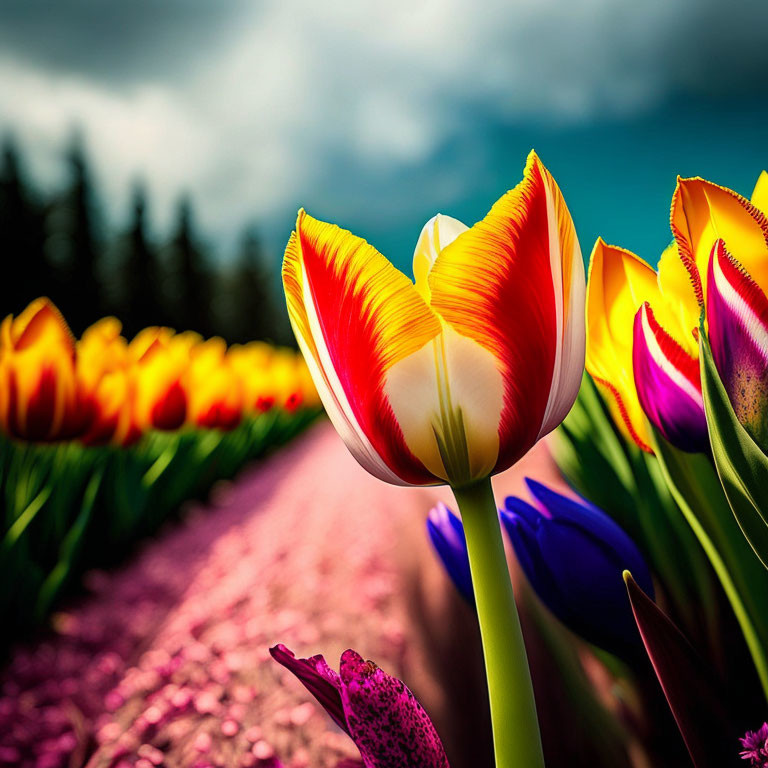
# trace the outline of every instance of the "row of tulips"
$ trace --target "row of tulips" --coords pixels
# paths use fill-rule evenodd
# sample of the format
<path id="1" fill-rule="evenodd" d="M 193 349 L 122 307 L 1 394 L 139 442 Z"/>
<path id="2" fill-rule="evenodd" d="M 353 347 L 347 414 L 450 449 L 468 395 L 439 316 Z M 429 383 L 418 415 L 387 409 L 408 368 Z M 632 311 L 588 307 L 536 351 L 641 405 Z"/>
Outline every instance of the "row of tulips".
<path id="1" fill-rule="evenodd" d="M 120 323 L 114 318 L 101 319 L 75 341 L 59 311 L 46 299 L 37 299 L 17 317 L 7 317 L 0 330 L 0 498 L 2 505 L 0 540 L 0 573 L 5 587 L 0 594 L 0 610 L 4 619 L 0 646 L 43 621 L 65 589 L 84 567 L 111 566 L 141 537 L 151 533 L 186 500 L 204 496 L 216 481 L 232 477 L 244 464 L 293 436 L 317 413 L 317 396 L 303 361 L 295 352 L 258 343 L 227 348 L 221 339 L 202 340 L 196 333 L 176 333 L 166 328 L 147 328 L 129 342 L 120 335 Z"/>
<path id="2" fill-rule="evenodd" d="M 502 546 L 500 517 L 531 586 L 555 618 L 597 649 L 612 678 L 625 684 L 618 718 L 645 748 L 647 764 L 706 768 L 738 764 L 738 737 L 765 715 L 768 698 L 768 464 L 766 436 L 768 377 L 768 179 L 762 175 L 752 201 L 698 178 L 679 180 L 672 204 L 672 244 L 661 257 L 658 272 L 634 255 L 599 240 L 592 255 L 588 287 L 572 220 L 554 178 L 532 152 L 522 181 L 471 228 L 440 214 L 427 223 L 415 248 L 413 284 L 367 242 L 301 211 L 285 253 L 283 279 L 292 325 L 331 421 L 362 466 L 384 481 L 405 485 L 449 484 L 462 520 L 443 509 L 431 520 L 431 537 L 461 592 L 474 604 L 483 642 L 497 767 L 532 768 L 545 764 L 526 653 Z M 277 660 L 292 669 L 359 745 L 365 766 L 447 766 L 446 756 L 425 715 L 407 692 L 352 654 L 343 657 L 340 677 L 319 657 L 298 661 L 284 648 L 274 649 Z M 562 431 L 558 456 L 566 477 L 591 501 L 572 501 L 534 483 L 530 488 L 535 504 L 511 498 L 498 513 L 488 478 L 510 466 L 568 416 L 579 392 L 585 365 L 609 404 L 587 379 Z M 744 736 L 744 757 L 762 768 L 761 729 Z M 356 718 L 360 707 L 373 714 L 368 724 Z M 381 743 L 382 722 L 394 727 Z"/>
<path id="3" fill-rule="evenodd" d="M 80 340 L 75 341 L 62 315 L 49 300 L 42 298 L 31 303 L 18 317 L 8 316 L 0 329 L 0 425 L 11 438 L 46 442 L 77 439 L 88 445 L 131 445 L 149 430 L 173 431 L 186 426 L 225 430 L 235 428 L 245 415 L 265 412 L 276 406 L 292 411 L 305 404 L 315 406 L 317 397 L 304 362 L 290 350 L 275 349 L 262 342 L 228 348 L 221 338 L 204 340 L 194 332 L 175 333 L 166 327 L 145 328 L 129 343 L 122 335 L 118 319 L 105 317 L 86 330 Z"/>

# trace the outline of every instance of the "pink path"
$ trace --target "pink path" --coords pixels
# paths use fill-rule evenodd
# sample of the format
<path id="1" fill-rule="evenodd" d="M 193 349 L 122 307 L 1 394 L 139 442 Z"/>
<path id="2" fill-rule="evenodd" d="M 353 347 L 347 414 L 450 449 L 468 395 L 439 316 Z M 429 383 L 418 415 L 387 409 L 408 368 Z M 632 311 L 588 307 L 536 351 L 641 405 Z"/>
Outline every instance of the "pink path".
<path id="1" fill-rule="evenodd" d="M 55 632 L 32 648 L 18 650 L 0 681 L 0 763 L 51 768 L 73 766 L 266 766 L 275 754 L 289 766 L 323 768 L 356 753 L 352 744 L 310 699 L 301 686 L 268 657 L 267 648 L 281 641 L 302 655 L 323 652 L 334 666 L 342 650 L 351 646 L 409 684 L 435 720 L 455 768 L 486 763 L 475 745 L 486 742 L 487 725 L 474 617 L 453 592 L 427 544 L 424 520 L 436 499 L 451 500 L 445 489 L 396 488 L 375 480 L 356 464 L 330 426 L 324 421 L 271 459 L 242 475 L 236 483 L 218 490 L 210 507 L 192 510 L 185 520 L 148 543 L 130 564 L 111 574 L 93 573 L 86 579 L 91 593 L 54 620 Z M 512 470 L 494 479 L 497 496 L 522 492 L 523 475 L 557 482 L 546 445 L 539 445 Z"/>

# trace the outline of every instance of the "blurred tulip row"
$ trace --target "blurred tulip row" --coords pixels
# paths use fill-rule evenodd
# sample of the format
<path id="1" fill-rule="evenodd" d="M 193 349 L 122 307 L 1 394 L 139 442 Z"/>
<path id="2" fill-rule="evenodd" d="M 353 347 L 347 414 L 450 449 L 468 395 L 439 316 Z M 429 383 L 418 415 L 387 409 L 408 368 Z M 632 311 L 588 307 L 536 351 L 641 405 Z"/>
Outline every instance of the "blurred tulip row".
<path id="1" fill-rule="evenodd" d="M 49 300 L 41 298 L 31 303 L 19 316 L 6 318 L 0 329 L 0 504 L 2 508 L 0 539 L 0 574 L 5 588 L 0 596 L 0 610 L 7 619 L 0 637 L 1 646 L 43 621 L 67 587 L 84 568 L 113 566 L 139 538 L 151 533 L 186 500 L 204 497 L 216 481 L 232 477 L 243 465 L 293 436 L 319 412 L 317 395 L 302 358 L 297 353 L 258 342 L 228 348 L 222 338 L 205 340 L 193 332 L 175 333 L 169 328 L 147 328 L 130 341 L 122 337 L 118 319 L 102 318 L 75 341 L 62 315 Z"/>
<path id="2" fill-rule="evenodd" d="M 175 430 L 187 426 L 228 430 L 237 426 L 245 415 L 261 413 L 277 406 L 292 412 L 301 405 L 316 406 L 317 396 L 303 360 L 293 352 L 258 343 L 228 348 L 221 338 L 205 340 L 194 332 L 174 333 L 171 329 L 158 327 L 145 328 L 130 343 L 121 336 L 121 323 L 115 318 L 104 318 L 87 329 L 80 340 L 74 339 L 63 317 L 50 301 L 41 297 L 30 304 L 18 317 L 7 317 L 0 330 L 0 423 L 7 434 L 16 439 L 46 442 L 77 439 L 88 445 L 114 444 L 131 445 L 149 430 Z"/>

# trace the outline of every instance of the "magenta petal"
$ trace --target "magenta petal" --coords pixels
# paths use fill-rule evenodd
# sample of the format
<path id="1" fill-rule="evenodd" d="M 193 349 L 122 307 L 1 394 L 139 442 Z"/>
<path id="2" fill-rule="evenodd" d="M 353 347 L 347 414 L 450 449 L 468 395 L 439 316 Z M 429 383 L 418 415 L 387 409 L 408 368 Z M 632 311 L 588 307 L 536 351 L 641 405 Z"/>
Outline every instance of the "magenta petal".
<path id="1" fill-rule="evenodd" d="M 350 733 L 345 717 L 340 690 L 341 685 L 339 675 L 327 665 L 322 655 L 318 655 L 308 658 L 297 658 L 292 651 L 280 643 L 269 650 L 275 660 L 292 672 L 325 709 L 330 716 L 345 732 Z"/>
<path id="2" fill-rule="evenodd" d="M 635 383 L 639 401 L 646 415 L 667 441 L 682 450 L 693 452 L 705 451 L 709 446 L 698 361 L 687 353 L 658 323 L 649 304 L 645 302 L 638 310 L 634 322 L 633 363 Z"/>
<path id="3" fill-rule="evenodd" d="M 768 300 L 762 290 L 727 251 L 722 240 L 718 240 L 714 245 L 710 259 L 707 286 L 707 317 L 710 342 L 714 361 L 738 419 L 763 450 L 768 450 Z"/>
<path id="4" fill-rule="evenodd" d="M 366 768 L 448 768 L 448 762 L 440 739 L 429 717 L 408 688 L 399 680 L 385 673 L 370 661 L 365 661 L 354 651 L 348 650 L 342 655 L 340 672 L 342 681 L 341 694 L 350 734 L 359 749 Z"/>

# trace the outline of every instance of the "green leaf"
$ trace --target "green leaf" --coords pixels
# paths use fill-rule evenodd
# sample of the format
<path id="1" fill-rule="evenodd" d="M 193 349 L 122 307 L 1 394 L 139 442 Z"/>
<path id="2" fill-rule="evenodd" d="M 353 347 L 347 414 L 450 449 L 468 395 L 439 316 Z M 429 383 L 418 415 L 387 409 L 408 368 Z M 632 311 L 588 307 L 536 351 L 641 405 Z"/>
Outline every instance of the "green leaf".
<path id="1" fill-rule="evenodd" d="M 718 474 L 732 511 L 744 535 L 764 566 L 768 567 L 768 459 L 737 419 L 714 363 L 709 342 L 702 326 L 700 330 L 700 352 L 702 388 L 712 450 Z"/>
<path id="2" fill-rule="evenodd" d="M 675 448 L 654 429 L 653 438 L 655 452 L 666 479 L 678 505 L 705 552 L 719 580 L 739 624 L 756 668 L 764 693 L 768 697 L 768 615 L 765 610 L 768 600 L 768 572 L 754 556 L 735 519 L 708 456 L 685 453 Z"/>
<path id="3" fill-rule="evenodd" d="M 56 599 L 65 585 L 76 563 L 91 517 L 104 473 L 103 468 L 99 468 L 92 474 L 85 491 L 79 512 L 73 524 L 61 542 L 58 562 L 50 573 L 41 587 L 38 596 L 35 609 L 35 614 L 37 621 L 42 621 L 49 612 Z"/>

